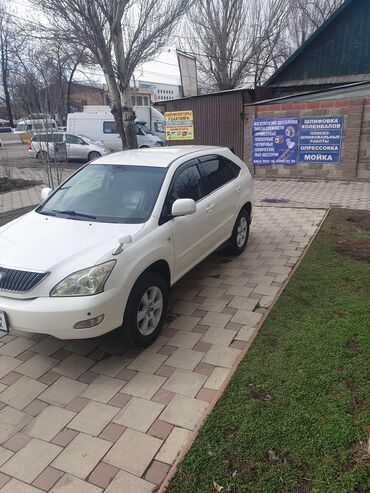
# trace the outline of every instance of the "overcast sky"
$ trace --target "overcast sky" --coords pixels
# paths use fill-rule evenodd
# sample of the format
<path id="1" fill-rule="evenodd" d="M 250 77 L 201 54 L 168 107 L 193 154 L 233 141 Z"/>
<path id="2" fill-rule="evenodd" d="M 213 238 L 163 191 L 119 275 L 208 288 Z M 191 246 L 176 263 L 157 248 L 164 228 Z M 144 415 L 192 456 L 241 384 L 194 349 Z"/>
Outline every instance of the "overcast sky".
<path id="1" fill-rule="evenodd" d="M 180 77 L 176 53 L 176 47 L 170 46 L 167 50 L 158 55 L 155 61 L 143 64 L 135 73 L 137 80 L 141 80 L 180 85 Z M 32 5 L 32 1 L 28 0 L 9 0 L 16 15 L 21 18 L 33 21 L 39 20 L 40 16 L 35 10 Z M 91 73 L 78 71 L 75 78 L 81 81 L 87 77 L 102 83 L 104 82 L 103 76 L 99 76 L 100 71 L 98 67 Z"/>

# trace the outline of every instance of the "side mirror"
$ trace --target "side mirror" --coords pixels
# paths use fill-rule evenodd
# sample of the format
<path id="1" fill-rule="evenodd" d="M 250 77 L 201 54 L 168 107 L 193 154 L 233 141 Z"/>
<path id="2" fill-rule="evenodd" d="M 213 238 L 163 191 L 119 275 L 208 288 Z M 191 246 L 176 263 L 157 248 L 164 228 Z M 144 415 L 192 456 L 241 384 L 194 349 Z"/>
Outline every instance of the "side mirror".
<path id="1" fill-rule="evenodd" d="M 43 201 L 46 200 L 53 191 L 51 188 L 47 187 L 46 187 L 41 190 L 41 198 Z"/>
<path id="2" fill-rule="evenodd" d="M 190 215 L 196 212 L 196 204 L 194 200 L 192 199 L 178 199 L 173 203 L 172 210 L 172 216 L 176 217 L 179 216 L 185 216 Z"/>

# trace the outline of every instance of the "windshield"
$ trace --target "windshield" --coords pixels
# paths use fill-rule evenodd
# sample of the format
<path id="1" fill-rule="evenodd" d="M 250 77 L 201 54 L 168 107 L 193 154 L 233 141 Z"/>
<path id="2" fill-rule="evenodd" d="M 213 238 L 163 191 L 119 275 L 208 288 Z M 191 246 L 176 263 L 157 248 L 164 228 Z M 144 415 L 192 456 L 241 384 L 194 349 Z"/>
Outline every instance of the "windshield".
<path id="1" fill-rule="evenodd" d="M 31 126 L 26 124 L 18 124 L 16 128 L 17 131 L 26 131 L 31 128 Z"/>
<path id="2" fill-rule="evenodd" d="M 142 130 L 144 134 L 151 134 L 151 133 L 150 129 L 146 126 L 144 122 L 136 122 L 137 126 Z"/>
<path id="3" fill-rule="evenodd" d="M 65 217 L 82 220 L 101 222 L 124 223 L 143 223 L 149 218 L 154 206 L 166 172 L 166 168 L 147 166 L 109 165 L 91 164 L 86 166 L 64 183 L 50 198 L 46 203 L 38 208 L 36 212 L 47 215 Z"/>
<path id="4" fill-rule="evenodd" d="M 79 134 L 78 137 L 79 137 L 85 141 L 86 142 L 90 144 L 94 144 L 96 142 L 90 139 L 90 138 L 83 134 Z"/>

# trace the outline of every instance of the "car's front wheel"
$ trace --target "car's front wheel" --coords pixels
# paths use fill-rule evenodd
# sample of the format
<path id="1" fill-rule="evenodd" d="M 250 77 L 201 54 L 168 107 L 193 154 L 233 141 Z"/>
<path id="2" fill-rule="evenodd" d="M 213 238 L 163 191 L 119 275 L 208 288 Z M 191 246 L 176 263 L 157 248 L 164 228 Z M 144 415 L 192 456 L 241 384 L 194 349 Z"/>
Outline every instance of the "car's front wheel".
<path id="1" fill-rule="evenodd" d="M 232 234 L 230 238 L 229 243 L 224 252 L 233 256 L 240 255 L 246 248 L 249 236 L 250 217 L 246 209 L 242 209 L 239 214 L 234 227 Z"/>
<path id="2" fill-rule="evenodd" d="M 91 151 L 88 156 L 88 159 L 89 161 L 94 160 L 102 156 L 101 155 L 98 151 Z"/>
<path id="3" fill-rule="evenodd" d="M 159 274 L 152 272 L 146 272 L 139 277 L 134 286 L 129 297 L 124 315 L 123 328 L 125 336 L 129 343 L 135 347 L 147 347 L 157 338 L 164 324 L 168 303 L 168 288 L 167 284 Z"/>

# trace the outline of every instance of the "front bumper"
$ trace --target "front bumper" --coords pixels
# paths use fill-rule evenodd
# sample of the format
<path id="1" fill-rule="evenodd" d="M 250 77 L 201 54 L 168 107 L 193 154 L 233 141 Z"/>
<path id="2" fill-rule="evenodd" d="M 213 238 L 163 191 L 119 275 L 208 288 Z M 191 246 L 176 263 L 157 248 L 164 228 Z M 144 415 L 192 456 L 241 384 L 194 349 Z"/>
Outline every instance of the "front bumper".
<path id="1" fill-rule="evenodd" d="M 0 310 L 5 312 L 10 331 L 14 329 L 21 331 L 46 334 L 62 339 L 85 339 L 99 336 L 117 328 L 122 324 L 125 305 L 121 289 L 115 288 L 94 296 L 68 297 L 42 297 L 31 299 L 10 298 L 0 295 Z M 100 324 L 94 327 L 83 329 L 74 329 L 75 324 L 80 321 L 94 318 L 104 314 L 104 319 Z"/>

